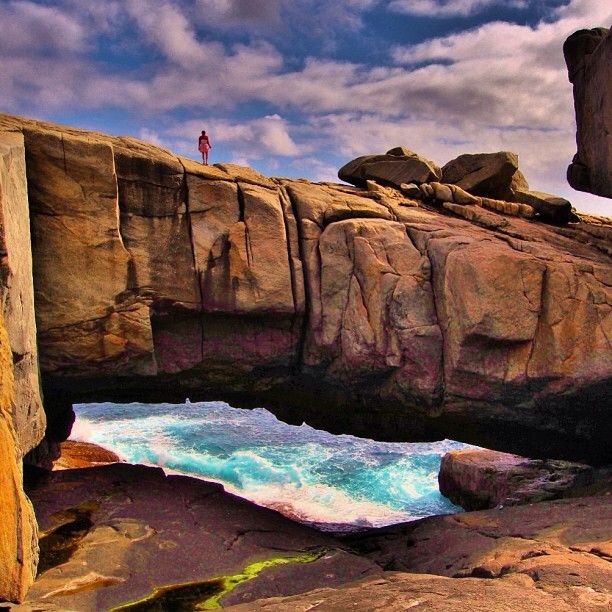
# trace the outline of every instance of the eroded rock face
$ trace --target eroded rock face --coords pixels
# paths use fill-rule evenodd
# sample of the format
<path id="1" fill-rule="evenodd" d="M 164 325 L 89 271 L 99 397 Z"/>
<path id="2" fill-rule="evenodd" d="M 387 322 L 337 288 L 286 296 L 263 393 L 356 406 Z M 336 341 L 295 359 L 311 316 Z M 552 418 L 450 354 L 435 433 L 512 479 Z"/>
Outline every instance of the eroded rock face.
<path id="1" fill-rule="evenodd" d="M 570 82 L 572 82 L 577 126 L 577 152 L 567 172 L 568 181 L 574 189 L 590 192 L 601 196 L 612 197 L 612 33 L 603 27 L 590 30 L 580 30 L 571 35 L 566 41 L 563 49 Z"/>
<path id="2" fill-rule="evenodd" d="M 369 189 L 263 177 L 251 169 L 225 164 L 205 167 L 134 139 L 118 138 L 3 116 L 0 124 L 25 133 L 32 220 L 41 366 L 50 422 L 47 436 L 54 444 L 68 435 L 73 401 L 223 399 L 245 406 L 265 405 L 287 421 L 388 440 L 421 440 L 448 437 L 532 456 L 552 456 L 603 462 L 609 458 L 611 373 L 612 299 L 610 264 L 612 225 L 604 219 L 587 219 L 559 228 L 520 217 L 522 205 L 480 198 L 481 205 L 455 203 L 462 192 L 437 182 L 440 193 L 448 187 L 453 200 L 442 207 L 414 200 L 389 185 Z"/>
<path id="3" fill-rule="evenodd" d="M 45 417 L 42 407 L 39 387 L 32 279 L 32 265 L 23 137 L 20 133 L 0 131 L 0 565 L 0 600 L 21 601 L 36 573 L 37 551 L 36 538 L 37 528 L 30 502 L 23 492 L 21 462 L 23 455 L 39 443 L 44 433 Z"/>

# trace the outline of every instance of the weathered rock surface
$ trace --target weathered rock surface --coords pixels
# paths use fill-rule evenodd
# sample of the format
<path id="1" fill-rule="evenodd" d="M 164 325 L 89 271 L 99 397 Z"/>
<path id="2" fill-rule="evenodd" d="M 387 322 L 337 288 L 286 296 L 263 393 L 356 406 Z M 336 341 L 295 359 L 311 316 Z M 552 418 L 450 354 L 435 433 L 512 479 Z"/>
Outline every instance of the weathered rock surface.
<path id="1" fill-rule="evenodd" d="M 41 563 L 38 576 L 28 595 L 26 605 L 53 604 L 62 610 L 108 610 L 151 596 L 157 588 L 191 584 L 195 602 L 218 596 L 222 605 L 248 602 L 257 598 L 298 593 L 322 586 L 333 586 L 383 571 L 373 561 L 355 554 L 331 537 L 289 520 L 278 514 L 224 492 L 220 485 L 182 476 L 165 476 L 161 469 L 125 464 L 51 472 L 29 490 L 41 529 Z M 175 610 L 173 604 L 160 602 L 160 610 Z M 239 579 L 244 571 L 253 573 L 250 579 Z"/>
<path id="2" fill-rule="evenodd" d="M 464 154 L 445 164 L 442 169 L 442 182 L 454 184 L 474 195 L 483 196 L 496 199 L 514 201 L 514 193 L 516 189 L 529 189 L 525 178 L 518 168 L 518 155 L 507 151 L 502 151 L 495 153 Z"/>
<path id="3" fill-rule="evenodd" d="M 377 610 L 388 612 L 403 612 L 414 609 L 419 611 L 440 612 L 512 612 L 516 611 L 529 612 L 571 611 L 575 608 L 546 593 L 533 588 L 527 588 L 519 581 L 490 581 L 467 578 L 460 581 L 445 577 L 395 572 L 386 572 L 383 576 L 365 579 L 335 588 L 318 589 L 301 595 L 264 599 L 227 608 L 233 612 L 294 612 L 298 610 L 324 610 L 328 612 L 344 612 L 348 610 L 362 612 Z M 601 608 L 587 607 L 582 610 L 600 610 Z"/>
<path id="4" fill-rule="evenodd" d="M 425 573 L 457 578 L 484 578 L 491 584 L 520 585 L 520 589 L 502 609 L 530 609 L 531 601 L 521 608 L 520 594 L 527 598 L 537 593 L 548 596 L 550 610 L 600 610 L 608 608 L 612 601 L 612 497 L 605 496 L 561 500 L 485 511 L 434 517 L 354 535 L 344 539 L 356 550 L 367 555 L 388 570 Z M 499 609 L 492 606 L 483 609 Z"/>
<path id="5" fill-rule="evenodd" d="M 307 422 L 331 431 L 395 440 L 454 438 L 510 452 L 609 463 L 612 317 L 612 223 L 589 217 L 563 227 L 549 226 L 499 210 L 447 202 L 443 208 L 412 200 L 388 185 L 374 190 L 265 177 L 250 169 L 226 164 L 205 167 L 146 143 L 1 115 L 0 127 L 24 131 L 32 222 L 40 362 L 49 422 L 47 437 L 50 447 L 67 437 L 71 424 L 71 404 L 76 401 L 223 399 L 245 406 L 265 405 L 289 422 Z"/>
<path id="6" fill-rule="evenodd" d="M 574 189 L 590 192 L 601 196 L 612 197 L 612 32 L 602 27 L 590 30 L 580 30 L 571 35 L 566 41 L 563 48 L 570 81 L 573 85 L 573 90 L 577 129 L 577 152 L 568 168 L 567 177 L 570 184 Z"/>
<path id="7" fill-rule="evenodd" d="M 349 162 L 338 171 L 339 179 L 360 187 L 364 187 L 368 179 L 376 181 L 384 185 L 390 185 L 400 189 L 401 183 L 422 183 L 441 179 L 440 168 L 433 162 L 403 147 L 399 147 L 390 150 L 386 155 L 368 155 L 357 158 Z"/>
<path id="8" fill-rule="evenodd" d="M 612 495 L 612 468 L 597 469 L 587 465 L 557 460 L 534 460 L 506 453 L 482 449 L 464 449 L 447 453 L 443 456 L 438 477 L 441 493 L 466 510 L 478 510 L 503 506 L 523 504 L 572 496 L 576 497 L 582 492 L 595 490 L 599 495 Z"/>
<path id="9" fill-rule="evenodd" d="M 514 201 L 531 206 L 538 214 L 543 219 L 556 223 L 564 224 L 570 221 L 576 221 L 580 219 L 573 213 L 572 204 L 564 198 L 543 192 L 535 191 L 527 191 L 518 189 L 514 191 Z"/>
<path id="10" fill-rule="evenodd" d="M 94 444 L 86 442 L 70 440 L 66 440 L 60 444 L 60 449 L 61 455 L 53 464 L 53 469 L 58 470 L 80 468 L 92 467 L 109 463 L 121 462 L 120 457 L 114 452 Z"/>
<path id="11" fill-rule="evenodd" d="M 21 460 L 24 454 L 39 443 L 44 433 L 45 419 L 40 396 L 33 297 L 29 215 L 26 184 L 23 136 L 19 132 L 0 132 L 0 599 L 20 600 L 35 576 L 37 558 L 36 539 L 37 528 L 30 503 L 22 489 Z"/>

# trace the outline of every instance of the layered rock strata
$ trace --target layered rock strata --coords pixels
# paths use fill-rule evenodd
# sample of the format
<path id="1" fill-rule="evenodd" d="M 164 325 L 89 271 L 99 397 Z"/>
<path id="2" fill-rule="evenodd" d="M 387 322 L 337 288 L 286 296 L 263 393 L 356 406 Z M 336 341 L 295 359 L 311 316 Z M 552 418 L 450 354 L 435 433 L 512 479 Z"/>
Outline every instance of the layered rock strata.
<path id="1" fill-rule="evenodd" d="M 603 27 L 590 30 L 581 30 L 574 33 L 566 40 L 563 49 L 570 82 L 573 84 L 573 90 L 577 130 L 577 152 L 568 168 L 567 177 L 570 184 L 574 189 L 590 192 L 601 196 L 612 197 L 612 32 Z"/>
<path id="2" fill-rule="evenodd" d="M 22 489 L 21 460 L 24 454 L 37 445 L 43 437 L 45 424 L 39 388 L 34 309 L 28 201 L 25 177 L 24 137 L 18 132 L 0 131 L 0 599 L 17 600 L 22 598 L 33 580 L 37 561 L 36 524 L 31 506 Z"/>
<path id="3" fill-rule="evenodd" d="M 480 206 L 419 202 L 388 186 L 372 189 L 265 177 L 250 169 L 226 164 L 205 167 L 145 143 L 5 116 L 0 123 L 24 133 L 31 210 L 40 361 L 49 419 L 48 439 L 52 444 L 65 438 L 71 425 L 71 404 L 75 401 L 225 399 L 244 406 L 265 405 L 290 422 L 307 422 L 334 432 L 359 434 L 390 440 L 458 439 L 530 456 L 553 456 L 599 462 L 608 460 L 612 425 L 609 412 L 612 364 L 611 332 L 610 222 L 588 218 L 559 228 Z"/>

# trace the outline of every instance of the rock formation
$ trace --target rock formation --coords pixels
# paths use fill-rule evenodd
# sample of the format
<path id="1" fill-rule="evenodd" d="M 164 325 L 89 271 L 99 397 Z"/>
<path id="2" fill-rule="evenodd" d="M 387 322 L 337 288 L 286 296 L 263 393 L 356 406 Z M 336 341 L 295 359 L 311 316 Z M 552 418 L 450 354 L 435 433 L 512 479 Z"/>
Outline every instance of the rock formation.
<path id="1" fill-rule="evenodd" d="M 480 206 L 455 203 L 464 191 L 436 187 L 454 198 L 443 207 L 428 197 L 417 201 L 386 185 L 371 189 L 264 177 L 250 169 L 226 164 L 205 167 L 134 139 L 113 137 L 2 115 L 0 126 L 24 133 L 32 226 L 40 362 L 49 423 L 46 443 L 50 450 L 70 432 L 73 401 L 223 399 L 245 406 L 266 405 L 288 422 L 306 422 L 328 430 L 394 440 L 459 439 L 519 454 L 607 462 L 612 424 L 605 398 L 610 396 L 611 353 L 610 222 L 589 217 L 561 228 L 526 219 L 528 206 L 479 197 Z"/>
<path id="2" fill-rule="evenodd" d="M 563 49 L 570 80 L 573 84 L 573 90 L 577 130 L 577 152 L 568 168 L 567 177 L 570 184 L 574 189 L 590 192 L 601 196 L 612 197 L 612 32 L 602 27 L 590 30 L 580 30 L 571 35 L 565 42 Z"/>
<path id="3" fill-rule="evenodd" d="M 24 138 L 19 132 L 0 131 L 0 428 L 0 599 L 20 600 L 35 576 L 37 558 L 36 537 L 37 530 L 31 506 L 22 489 L 21 458 L 39 443 L 44 433 L 45 423 L 39 388 L 33 291 L 28 201 L 25 177 Z"/>
<path id="4" fill-rule="evenodd" d="M 612 506 L 609 496 L 561 500 L 507 508 L 426 518 L 415 522 L 387 527 L 348 537 L 344 540 L 354 549 L 369 557 L 387 570 L 439 575 L 460 580 L 482 578 L 487 579 L 472 583 L 467 601 L 457 602 L 466 610 L 546 610 L 576 610 L 596 612 L 610 607 L 612 576 Z M 505 585 L 518 587 L 515 593 L 508 593 L 509 600 L 482 605 L 478 600 L 478 588 L 484 588 L 487 583 L 491 589 L 488 596 L 492 599 L 496 596 L 494 589 Z M 407 574 L 405 588 L 425 604 L 432 595 L 431 587 L 422 584 L 419 598 L 413 580 L 414 574 Z M 453 610 L 452 605 L 444 608 L 444 600 L 433 599 L 425 610 Z M 437 583 L 451 595 L 457 587 L 451 583 Z M 368 593 L 344 593 L 354 601 Z M 278 608 L 263 606 L 254 610 L 283 610 Z M 535 595 L 547 597 L 538 602 Z M 298 602 L 293 598 L 294 609 L 298 608 Z M 424 581 L 432 577 L 423 574 Z M 368 610 L 367 605 L 356 610 Z"/>
<path id="5" fill-rule="evenodd" d="M 558 460 L 539 460 L 483 449 L 466 449 L 448 452 L 443 456 L 438 477 L 440 492 L 456 504 L 467 510 L 479 510 L 501 506 L 524 504 L 567 497 L 576 497 L 587 494 L 612 495 L 612 468 L 598 469 L 588 465 Z"/>

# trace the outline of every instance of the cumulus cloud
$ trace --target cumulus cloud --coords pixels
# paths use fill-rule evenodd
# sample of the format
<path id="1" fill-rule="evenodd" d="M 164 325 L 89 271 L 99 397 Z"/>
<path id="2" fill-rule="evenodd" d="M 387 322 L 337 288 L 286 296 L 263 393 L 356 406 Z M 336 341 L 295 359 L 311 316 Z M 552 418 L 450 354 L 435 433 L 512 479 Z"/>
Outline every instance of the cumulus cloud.
<path id="1" fill-rule="evenodd" d="M 0 4 L 0 23 L 4 25 L 0 39 L 0 52 L 5 53 L 26 52 L 31 53 L 38 50 L 48 53 L 66 53 L 83 50 L 87 42 L 86 31 L 82 24 L 72 16 L 59 8 L 38 4 L 28 1 L 13 1 Z"/>
<path id="2" fill-rule="evenodd" d="M 290 127 L 287 121 L 277 114 L 273 114 L 243 122 L 211 118 L 204 120 L 193 120 L 181 123 L 168 129 L 167 133 L 172 136 L 184 138 L 189 143 L 188 147 L 192 147 L 191 142 L 201 129 L 206 129 L 209 134 L 213 143 L 226 143 L 233 153 L 234 159 L 256 159 L 266 156 L 283 156 L 292 157 L 301 153 L 302 149 L 294 140 L 290 133 Z"/>
<path id="3" fill-rule="evenodd" d="M 332 52 L 336 35 L 357 37 L 369 10 L 389 8 L 431 16 L 466 15 L 495 4 L 499 0 L 392 0 L 348 0 L 340 4 L 322 0 L 271 0 L 265 3 L 248 0 L 111 0 L 101 3 L 90 0 L 59 0 L 52 4 L 29 0 L 11 0 L 0 4 L 0 24 L 20 24 L 20 28 L 4 28 L 1 38 L 0 106 L 10 111 L 44 116 L 55 109 L 113 108 L 151 118 L 153 128 L 138 124 L 142 137 L 184 151 L 193 151 L 193 134 L 201 131 L 201 121 L 189 122 L 194 117 L 228 117 L 235 110 L 263 108 L 258 119 L 232 121 L 226 118 L 207 122 L 214 140 L 231 151 L 234 159 L 273 166 L 277 155 L 299 175 L 331 179 L 330 159 L 346 158 L 403 143 L 441 163 L 461 153 L 509 149 L 517 152 L 533 186 L 554 191 L 566 186 L 564 173 L 575 149 L 572 98 L 561 51 L 564 39 L 576 29 L 612 23 L 612 6 L 600 0 L 574 0 L 547 13 L 547 20 L 533 26 L 497 21 L 409 45 L 391 47 L 388 57 L 374 62 L 342 61 Z M 180 115 L 187 117 L 180 127 L 160 128 L 174 124 Z M 126 61 L 116 62 L 119 53 L 125 53 Z"/>

